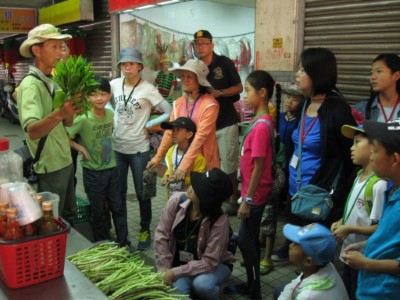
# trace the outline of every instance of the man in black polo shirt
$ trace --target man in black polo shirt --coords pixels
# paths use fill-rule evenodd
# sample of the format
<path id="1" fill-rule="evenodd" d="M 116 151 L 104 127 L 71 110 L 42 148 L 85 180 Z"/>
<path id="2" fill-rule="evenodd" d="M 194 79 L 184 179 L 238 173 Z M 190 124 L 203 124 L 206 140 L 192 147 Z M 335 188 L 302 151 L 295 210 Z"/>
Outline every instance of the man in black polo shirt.
<path id="1" fill-rule="evenodd" d="M 236 215 L 238 206 L 237 201 L 237 173 L 239 153 L 239 143 L 238 116 L 233 104 L 240 99 L 240 94 L 243 90 L 243 86 L 241 80 L 233 62 L 227 57 L 218 55 L 213 51 L 214 46 L 210 32 L 206 30 L 199 30 L 194 35 L 194 45 L 197 55 L 208 65 L 209 71 L 207 78 L 215 90 L 211 95 L 219 102 L 220 108 L 216 126 L 217 131 L 216 135 L 218 144 L 221 162 L 221 169 L 228 174 L 233 184 L 234 192 L 230 199 L 230 206 L 227 212 L 230 215 Z"/>

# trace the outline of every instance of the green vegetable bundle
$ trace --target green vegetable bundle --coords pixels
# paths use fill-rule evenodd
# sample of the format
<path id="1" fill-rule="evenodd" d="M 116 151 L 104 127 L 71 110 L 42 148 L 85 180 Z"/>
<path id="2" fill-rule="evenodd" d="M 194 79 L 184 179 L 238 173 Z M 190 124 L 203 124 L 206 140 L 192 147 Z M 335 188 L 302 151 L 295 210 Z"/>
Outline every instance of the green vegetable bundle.
<path id="1" fill-rule="evenodd" d="M 108 295 L 110 299 L 114 300 L 147 299 L 159 299 L 170 300 L 187 298 L 186 295 L 171 294 L 174 290 L 163 283 L 161 274 L 153 272 L 151 267 L 145 266 L 143 261 L 138 254 L 132 254 L 123 248 L 119 248 L 116 243 L 103 243 L 89 249 L 83 250 L 67 258 L 90 280 L 104 293 Z"/>
<path id="2" fill-rule="evenodd" d="M 57 91 L 53 103 L 53 109 L 59 108 L 63 104 L 65 100 L 75 96 L 76 97 L 79 93 L 82 97 L 82 105 L 85 114 L 91 109 L 91 105 L 87 98 L 97 89 L 99 85 L 94 76 L 94 72 L 91 67 L 92 63 L 87 63 L 86 59 L 81 56 L 71 56 L 65 61 L 59 61 L 56 66 L 56 73 L 54 77 L 54 82 L 62 89 Z M 74 98 L 74 100 L 77 104 L 78 99 Z"/>

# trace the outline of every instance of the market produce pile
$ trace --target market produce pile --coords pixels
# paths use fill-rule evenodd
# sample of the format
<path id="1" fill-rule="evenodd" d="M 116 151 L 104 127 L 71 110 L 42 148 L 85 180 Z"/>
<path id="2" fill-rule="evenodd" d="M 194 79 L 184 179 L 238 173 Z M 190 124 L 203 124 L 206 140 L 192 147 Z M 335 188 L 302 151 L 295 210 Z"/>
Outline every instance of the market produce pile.
<path id="1" fill-rule="evenodd" d="M 186 298 L 186 295 L 173 294 L 174 289 L 164 284 L 162 280 L 162 274 L 153 272 L 152 267 L 145 266 L 143 261 L 138 254 L 132 254 L 124 248 L 120 248 L 117 243 L 111 242 L 107 243 L 102 243 L 94 247 L 87 249 L 81 251 L 66 258 L 74 265 L 90 280 L 105 294 L 109 296 L 109 299 L 121 300 L 146 299 L 160 299 L 169 300 Z"/>

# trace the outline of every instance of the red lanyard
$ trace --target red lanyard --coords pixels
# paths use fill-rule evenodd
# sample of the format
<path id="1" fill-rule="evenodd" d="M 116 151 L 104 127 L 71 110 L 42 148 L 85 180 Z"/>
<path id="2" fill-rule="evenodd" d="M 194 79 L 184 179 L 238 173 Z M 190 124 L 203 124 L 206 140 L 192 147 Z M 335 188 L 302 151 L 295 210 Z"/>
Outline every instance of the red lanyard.
<path id="1" fill-rule="evenodd" d="M 306 111 L 302 119 L 302 132 L 300 133 L 301 135 L 301 140 L 302 144 L 303 144 L 306 137 L 309 133 L 313 127 L 316 122 L 318 118 L 318 115 L 316 116 L 307 129 L 305 133 L 304 134 L 305 123 L 306 115 Z"/>
<path id="2" fill-rule="evenodd" d="M 389 117 L 390 118 L 387 118 L 384 107 L 382 105 L 380 101 L 378 100 L 379 105 L 381 110 L 386 123 L 391 120 L 396 109 L 398 104 L 399 104 L 400 100 L 400 97 L 399 97 L 396 102 L 394 107 L 393 108 Z"/>

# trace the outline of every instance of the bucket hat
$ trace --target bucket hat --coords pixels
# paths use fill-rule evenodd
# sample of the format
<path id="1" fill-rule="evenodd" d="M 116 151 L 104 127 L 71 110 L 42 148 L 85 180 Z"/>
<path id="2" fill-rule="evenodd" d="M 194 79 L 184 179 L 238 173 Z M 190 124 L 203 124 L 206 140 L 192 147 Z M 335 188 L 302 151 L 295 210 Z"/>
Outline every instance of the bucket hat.
<path id="1" fill-rule="evenodd" d="M 30 49 L 33 45 L 42 43 L 48 40 L 54 39 L 57 40 L 67 40 L 72 38 L 72 36 L 68 34 L 62 34 L 60 29 L 50 24 L 42 24 L 35 27 L 29 31 L 27 39 L 22 43 L 19 50 L 21 55 L 28 58 L 33 56 Z"/>
<path id="2" fill-rule="evenodd" d="M 195 73 L 197 76 L 198 81 L 200 85 L 205 87 L 210 93 L 214 90 L 213 89 L 212 85 L 207 81 L 207 76 L 209 72 L 207 65 L 201 60 L 195 59 L 189 59 L 184 65 L 179 67 L 171 68 L 168 70 L 171 72 L 176 76 L 181 77 L 183 71 L 189 71 Z"/>
<path id="3" fill-rule="evenodd" d="M 123 62 L 132 62 L 139 63 L 143 65 L 142 56 L 142 54 L 138 49 L 134 48 L 126 48 L 121 51 L 120 54 L 118 62 L 118 65 Z"/>

